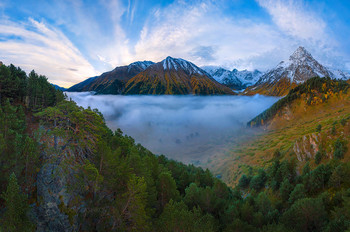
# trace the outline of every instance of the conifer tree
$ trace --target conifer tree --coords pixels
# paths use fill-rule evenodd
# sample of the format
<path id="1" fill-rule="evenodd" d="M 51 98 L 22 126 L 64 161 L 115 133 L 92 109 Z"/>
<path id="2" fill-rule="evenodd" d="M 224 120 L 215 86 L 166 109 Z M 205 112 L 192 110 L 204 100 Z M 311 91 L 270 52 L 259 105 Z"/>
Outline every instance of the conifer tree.
<path id="1" fill-rule="evenodd" d="M 4 184 L 6 181 L 5 176 L 9 175 L 12 172 L 19 173 L 23 167 L 23 156 L 21 155 L 24 149 L 25 131 L 25 123 L 24 118 L 25 118 L 23 110 L 21 106 L 17 107 L 12 105 L 11 104 L 8 98 L 5 102 L 0 108 L 0 165 L 2 168 L 2 174 L 0 177 L 0 191 L 4 191 Z"/>
<path id="2" fill-rule="evenodd" d="M 4 230 L 9 232 L 16 231 L 32 231 L 33 227 L 29 221 L 27 216 L 28 206 L 25 195 L 20 192 L 20 186 L 18 185 L 16 176 L 13 172 L 10 176 L 8 185 L 6 191 L 0 196 L 4 199 L 5 203 L 6 210 L 4 214 L 3 221 L 2 225 Z"/>

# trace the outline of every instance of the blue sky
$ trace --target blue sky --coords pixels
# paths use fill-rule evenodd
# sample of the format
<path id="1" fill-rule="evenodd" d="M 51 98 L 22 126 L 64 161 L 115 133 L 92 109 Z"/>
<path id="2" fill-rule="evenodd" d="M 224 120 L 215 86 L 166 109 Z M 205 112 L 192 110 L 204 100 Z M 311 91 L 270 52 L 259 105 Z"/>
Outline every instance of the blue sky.
<path id="1" fill-rule="evenodd" d="M 192 1 L 176 0 L 87 0 L 56 1 L 38 0 L 0 0 L 0 60 L 7 64 L 12 63 L 21 67 L 27 71 L 34 69 L 38 72 L 47 76 L 52 83 L 68 87 L 89 77 L 138 60 L 150 60 L 157 62 L 168 56 L 184 58 L 200 66 L 209 65 L 218 65 L 231 69 L 258 69 L 264 71 L 277 65 L 279 61 L 287 59 L 296 48 L 301 45 L 311 52 L 317 60 L 328 67 L 350 71 L 350 5 L 349 1 L 283 0 L 196 0 Z"/>

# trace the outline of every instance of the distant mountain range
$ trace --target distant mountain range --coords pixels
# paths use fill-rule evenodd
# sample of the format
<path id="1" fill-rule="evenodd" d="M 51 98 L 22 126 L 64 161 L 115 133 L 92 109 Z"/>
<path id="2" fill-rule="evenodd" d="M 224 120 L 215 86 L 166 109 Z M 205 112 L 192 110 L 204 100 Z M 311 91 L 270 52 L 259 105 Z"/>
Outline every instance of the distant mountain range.
<path id="1" fill-rule="evenodd" d="M 55 84 L 52 84 L 51 82 L 52 87 L 53 85 L 55 89 L 63 91 L 67 91 L 67 89 L 63 87 L 59 86 Z"/>
<path id="2" fill-rule="evenodd" d="M 213 95 L 234 94 L 234 92 L 228 87 L 221 84 L 211 77 L 207 72 L 186 60 L 169 57 L 160 62 L 154 63 L 150 61 L 136 62 L 126 66 L 118 67 L 111 71 L 104 73 L 100 76 L 90 78 L 68 89 L 68 91 L 94 91 L 98 94 L 174 94 L 178 95 L 185 94 L 208 95 Z"/>
<path id="3" fill-rule="evenodd" d="M 284 96 L 293 88 L 311 78 L 317 76 L 322 77 L 327 76 L 333 79 L 340 79 L 345 80 L 350 79 L 350 74 L 339 70 L 332 70 L 327 68 L 314 59 L 310 53 L 303 47 L 299 47 L 289 58 L 287 61 L 282 61 L 274 68 L 264 73 L 258 70 L 250 71 L 246 70 L 240 71 L 234 69 L 231 71 L 221 67 L 213 66 L 205 66 L 201 68 L 190 62 L 182 59 L 169 57 L 160 62 L 156 63 L 149 61 L 138 61 L 126 66 L 117 67 L 112 71 L 104 73 L 100 76 L 92 77 L 71 87 L 66 91 L 93 91 L 99 94 L 175 94 L 179 95 L 184 94 L 209 95 L 234 94 L 232 90 L 245 91 L 241 94 L 247 95 L 260 94 L 274 96 Z"/>
<path id="4" fill-rule="evenodd" d="M 241 90 L 256 83 L 262 75 L 263 73 L 258 70 L 250 71 L 247 70 L 239 71 L 237 69 L 233 69 L 232 71 L 225 69 L 221 67 L 213 66 L 203 66 L 205 67 L 201 67 L 206 71 L 216 80 L 220 83 L 221 83 L 233 89 L 237 90 Z"/>

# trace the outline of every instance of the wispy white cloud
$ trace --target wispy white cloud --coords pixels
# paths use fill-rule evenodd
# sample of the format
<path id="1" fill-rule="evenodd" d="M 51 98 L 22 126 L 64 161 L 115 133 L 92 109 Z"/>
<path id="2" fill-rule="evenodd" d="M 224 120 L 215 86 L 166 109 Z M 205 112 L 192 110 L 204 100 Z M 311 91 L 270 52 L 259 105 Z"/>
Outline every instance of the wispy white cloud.
<path id="1" fill-rule="evenodd" d="M 128 15 L 129 23 L 130 24 L 132 24 L 134 20 L 135 13 L 137 5 L 137 1 L 128 0 L 127 15 Z"/>
<path id="2" fill-rule="evenodd" d="M 122 16 L 127 12 L 127 8 L 123 5 L 121 1 L 117 0 L 110 1 L 106 1 L 105 4 L 106 12 L 111 20 L 110 30 L 112 30 L 111 37 L 106 36 L 102 33 L 100 34 L 95 34 L 95 38 L 101 38 L 101 36 L 106 43 L 98 43 L 98 46 L 90 46 L 94 48 L 91 52 L 96 54 L 97 50 L 105 60 L 105 62 L 114 68 L 117 65 L 123 64 L 130 56 L 129 47 L 129 40 L 126 36 L 125 32 L 122 26 Z"/>
<path id="3" fill-rule="evenodd" d="M 168 55 L 188 59 L 199 65 L 224 65 L 229 67 L 250 68 L 254 66 L 257 68 L 266 68 L 266 63 L 258 63 L 257 57 L 270 51 L 278 48 L 290 41 L 287 37 L 282 36 L 280 32 L 270 25 L 248 19 L 228 18 L 223 15 L 214 3 L 203 1 L 201 4 L 191 5 L 183 1 L 179 1 L 168 7 L 161 9 L 156 9 L 142 30 L 140 39 L 135 46 L 134 52 L 134 58 L 139 59 L 147 57 L 147 59 L 158 61 L 164 58 Z M 280 58 L 285 54 L 281 54 Z"/>
<path id="4" fill-rule="evenodd" d="M 62 32 L 54 28 L 48 26 L 42 22 L 39 22 L 33 19 L 29 19 L 28 22 L 20 24 L 6 20 L 0 21 L 0 36 L 6 39 L 0 41 L 0 59 L 6 64 L 13 63 L 21 67 L 27 71 L 34 69 L 41 74 L 46 74 L 51 82 L 65 86 L 83 80 L 92 74 L 97 74 L 92 65 L 85 59 L 79 51 Z"/>
<path id="5" fill-rule="evenodd" d="M 325 31 L 326 25 L 325 21 L 316 14 L 312 10 L 307 8 L 306 4 L 299 0 L 257 0 L 258 3 L 267 10 L 278 27 L 286 33 L 292 36 L 303 39 L 323 40 L 327 36 Z"/>

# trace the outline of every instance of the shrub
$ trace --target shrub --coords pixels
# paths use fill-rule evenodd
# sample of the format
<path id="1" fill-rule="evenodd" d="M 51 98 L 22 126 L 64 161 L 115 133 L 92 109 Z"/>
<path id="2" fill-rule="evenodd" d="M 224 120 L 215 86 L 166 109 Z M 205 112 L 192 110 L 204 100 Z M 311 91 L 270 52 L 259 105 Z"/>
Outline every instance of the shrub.
<path id="1" fill-rule="evenodd" d="M 342 126 L 345 126 L 346 122 L 346 119 L 344 117 L 340 122 Z"/>
<path id="2" fill-rule="evenodd" d="M 276 149 L 273 155 L 274 158 L 279 158 L 281 156 L 281 152 L 277 149 Z"/>
<path id="3" fill-rule="evenodd" d="M 243 174 L 239 181 L 238 186 L 242 188 L 247 188 L 249 186 L 251 178 L 248 177 L 244 174 Z"/>
<path id="4" fill-rule="evenodd" d="M 334 135 L 336 134 L 336 129 L 334 124 L 331 130 L 331 134 Z"/>
<path id="5" fill-rule="evenodd" d="M 319 132 L 321 132 L 322 128 L 322 125 L 320 124 L 318 124 L 317 128 L 316 126 L 316 131 Z"/>

